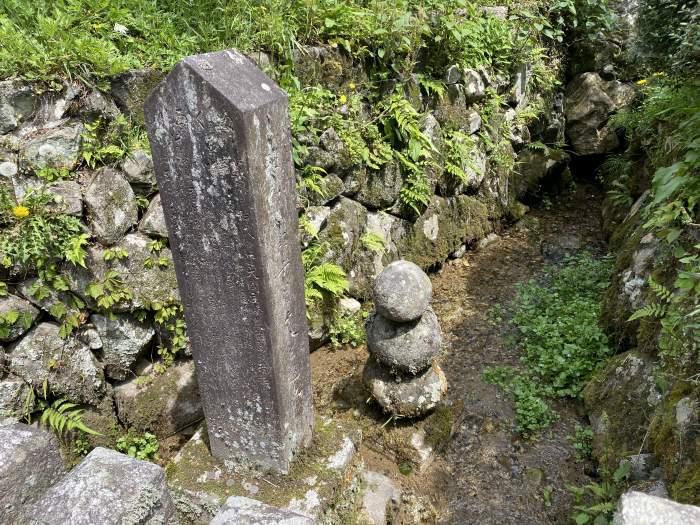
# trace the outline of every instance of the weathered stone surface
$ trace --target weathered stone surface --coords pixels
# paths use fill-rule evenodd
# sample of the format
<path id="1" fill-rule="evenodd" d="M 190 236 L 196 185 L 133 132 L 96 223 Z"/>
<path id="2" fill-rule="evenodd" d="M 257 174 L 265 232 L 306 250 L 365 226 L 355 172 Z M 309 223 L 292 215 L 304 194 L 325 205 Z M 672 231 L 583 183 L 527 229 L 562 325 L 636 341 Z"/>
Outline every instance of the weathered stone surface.
<path id="1" fill-rule="evenodd" d="M 532 64 L 526 63 L 521 65 L 515 74 L 513 86 L 510 95 L 510 102 L 519 107 L 527 104 L 527 100 L 529 89 L 529 85 L 532 75 Z"/>
<path id="2" fill-rule="evenodd" d="M 120 112 L 113 100 L 96 89 L 87 94 L 81 97 L 78 101 L 77 113 L 83 118 L 89 120 L 99 119 L 112 120 L 119 116 Z"/>
<path id="3" fill-rule="evenodd" d="M 396 377 L 380 366 L 374 360 L 370 359 L 365 366 L 363 380 L 373 396 L 386 411 L 399 417 L 419 417 L 429 412 L 442 400 L 447 390 L 447 381 L 440 367 L 435 364 L 417 376 L 402 376 Z"/>
<path id="4" fill-rule="evenodd" d="M 48 390 L 56 395 L 63 395 L 74 402 L 97 404 L 105 391 L 105 384 L 102 370 L 88 347 L 74 337 L 63 339 L 59 337 L 59 326 L 53 323 L 44 322 L 36 326 L 22 339 L 9 349 L 10 371 L 25 380 L 38 390 L 43 388 L 44 381 L 48 381 Z"/>
<path id="5" fill-rule="evenodd" d="M 0 343 L 4 343 L 12 341 L 25 334 L 36 318 L 39 312 L 31 303 L 13 294 L 9 294 L 0 298 L 0 318 L 4 321 L 0 327 Z M 13 318 L 15 320 L 10 322 Z"/>
<path id="6" fill-rule="evenodd" d="M 143 524 L 148 525 L 177 525 L 174 505 L 165 483 L 165 474 L 162 468 L 153 463 L 138 460 L 106 448 L 96 448 L 61 481 L 46 491 L 42 497 L 23 514 L 28 523 L 40 525 L 58 525 L 62 524 L 85 525 L 101 524 L 106 525 Z"/>
<path id="7" fill-rule="evenodd" d="M 369 208 L 376 209 L 390 207 L 398 198 L 403 182 L 402 175 L 398 165 L 394 162 L 390 162 L 382 167 L 380 171 L 372 170 L 368 172 L 368 178 L 365 185 L 360 189 L 354 197 L 354 199 Z"/>
<path id="8" fill-rule="evenodd" d="M 168 232 L 160 196 L 158 193 L 150 203 L 147 210 L 139 224 L 139 231 L 151 236 L 160 237 L 168 237 Z"/>
<path id="9" fill-rule="evenodd" d="M 60 168 L 71 170 L 77 165 L 83 129 L 82 123 L 70 126 L 41 130 L 31 137 L 20 148 L 20 163 L 22 171 L 37 170 L 47 167 Z"/>
<path id="10" fill-rule="evenodd" d="M 87 269 L 72 266 L 68 268 L 69 283 L 72 291 L 78 294 L 91 306 L 95 302 L 85 290 L 91 282 L 103 282 L 109 269 L 117 272 L 131 295 L 130 299 L 120 302 L 113 306 L 113 310 L 117 312 L 131 311 L 146 307 L 153 302 L 166 304 L 179 300 L 178 287 L 170 250 L 166 248 L 154 253 L 149 248 L 152 239 L 138 232 L 124 237 L 114 248 L 126 251 L 128 257 L 118 260 L 104 261 L 104 248 L 97 246 L 89 247 L 86 262 Z"/>
<path id="11" fill-rule="evenodd" d="M 122 169 L 129 183 L 137 185 L 151 186 L 155 185 L 156 181 L 153 165 L 152 157 L 146 152 L 140 149 L 136 149 L 131 152 L 122 165 Z"/>
<path id="12" fill-rule="evenodd" d="M 20 523 L 22 507 L 34 503 L 50 486 L 59 481 L 66 471 L 60 454 L 57 440 L 51 433 L 20 423 L 13 423 L 0 426 L 0 522 L 8 524 Z"/>
<path id="13" fill-rule="evenodd" d="M 311 206 L 322 206 L 336 199 L 343 192 L 345 188 L 343 180 L 334 173 L 330 173 L 320 178 L 317 182 L 318 190 L 312 190 L 309 188 L 304 188 L 301 197 L 304 202 Z"/>
<path id="14" fill-rule="evenodd" d="M 325 225 L 331 211 L 331 208 L 327 206 L 309 206 L 304 213 L 305 218 L 311 231 L 308 231 L 304 228 L 302 228 L 301 237 L 302 246 L 307 247 Z"/>
<path id="15" fill-rule="evenodd" d="M 380 362 L 392 370 L 415 374 L 429 366 L 432 361 L 440 352 L 442 348 L 442 338 L 438 319 L 432 309 L 428 308 L 424 312 L 420 319 L 406 323 L 398 323 L 391 321 L 376 313 L 369 317 L 366 326 L 368 347 L 371 354 Z"/>
<path id="16" fill-rule="evenodd" d="M 15 80 L 5 80 L 0 83 L 0 135 L 7 133 L 15 129 L 19 123 L 29 117 L 34 111 L 36 104 L 36 96 L 31 87 Z"/>
<path id="17" fill-rule="evenodd" d="M 209 525 L 313 525 L 315 520 L 306 516 L 284 509 L 274 507 L 253 499 L 239 496 L 234 496 L 227 499 L 222 509 L 213 519 Z"/>
<path id="18" fill-rule="evenodd" d="M 605 125 L 610 115 L 631 101 L 634 95 L 634 89 L 630 86 L 615 81 L 605 82 L 598 74 L 589 72 L 579 75 L 567 86 L 565 99 L 566 131 L 570 142 L 576 152 L 581 155 L 601 154 L 613 150 L 619 143 L 614 131 Z"/>
<path id="19" fill-rule="evenodd" d="M 69 180 L 64 181 L 57 181 L 47 186 L 46 190 L 52 192 L 56 197 L 56 202 L 46 205 L 48 209 L 82 218 L 83 210 L 83 203 L 81 187 L 77 182 Z"/>
<path id="20" fill-rule="evenodd" d="M 116 243 L 138 220 L 138 212 L 134 192 L 124 176 L 120 171 L 105 167 L 97 170 L 85 190 L 85 202 L 93 232 L 98 241 L 103 244 L 108 245 Z"/>
<path id="21" fill-rule="evenodd" d="M 353 200 L 342 197 L 332 206 L 325 226 L 319 234 L 319 242 L 327 242 L 328 246 L 325 258 L 347 270 L 351 267 L 354 253 L 361 248 L 361 238 L 367 219 L 367 210 L 359 203 Z"/>
<path id="22" fill-rule="evenodd" d="M 446 71 L 443 79 L 446 84 L 456 84 L 460 82 L 462 77 L 462 72 L 458 65 L 450 65 Z"/>
<path id="23" fill-rule="evenodd" d="M 547 237 L 541 241 L 540 248 L 540 252 L 548 262 L 557 263 L 563 262 L 567 256 L 573 256 L 583 248 L 583 241 L 581 237 L 574 234 L 565 234 L 563 233 L 555 236 Z"/>
<path id="24" fill-rule="evenodd" d="M 628 351 L 614 357 L 600 370 L 594 376 L 583 391 L 583 397 L 595 436 L 593 442 L 594 454 L 601 464 L 614 471 L 620 459 L 633 450 L 639 450 L 649 423 L 647 416 L 662 400 L 655 381 L 655 367 L 652 359 L 635 351 Z"/>
<path id="25" fill-rule="evenodd" d="M 617 510 L 613 520 L 614 525 L 668 525 L 672 524 L 685 525 L 700 523 L 700 507 L 680 504 L 670 500 L 634 491 L 630 491 L 622 495 L 619 501 Z"/>
<path id="26" fill-rule="evenodd" d="M 9 418 L 18 419 L 27 411 L 32 411 L 34 407 L 33 396 L 30 388 L 27 383 L 17 376 L 9 375 L 0 380 L 0 418 Z M 0 363 L 2 363 L 2 356 L 0 356 Z"/>
<path id="27" fill-rule="evenodd" d="M 480 100 L 485 97 L 485 86 L 481 75 L 477 71 L 467 68 L 463 70 L 462 75 L 466 98 L 468 102 L 472 102 Z"/>
<path id="28" fill-rule="evenodd" d="M 465 112 L 464 120 L 461 124 L 460 129 L 469 134 L 473 134 L 477 132 L 481 128 L 482 124 L 482 120 L 480 114 L 474 110 L 470 109 Z"/>
<path id="29" fill-rule="evenodd" d="M 143 69 L 128 71 L 117 76 L 112 80 L 110 88 L 110 93 L 118 106 L 125 114 L 135 117 L 137 121 L 143 122 L 144 102 L 152 90 L 163 79 L 163 73 L 155 69 Z"/>
<path id="30" fill-rule="evenodd" d="M 130 374 L 133 366 L 152 340 L 155 332 L 152 326 L 137 321 L 126 315 L 114 314 L 107 316 L 99 314 L 93 314 L 90 318 L 98 332 L 101 342 L 102 358 L 105 374 L 112 379 L 125 380 Z"/>
<path id="31" fill-rule="evenodd" d="M 464 88 L 461 84 L 448 84 L 446 94 L 436 104 L 434 115 L 440 124 L 455 129 L 459 129 L 467 119 L 467 103 Z"/>
<path id="32" fill-rule="evenodd" d="M 207 420 L 212 454 L 222 460 L 259 465 L 286 472 L 296 449 L 310 442 L 313 420 L 307 323 L 304 307 L 304 279 L 300 256 L 287 96 L 247 58 L 234 49 L 184 58 L 152 93 L 146 103 L 149 137 L 172 247 Z"/>
<path id="33" fill-rule="evenodd" d="M 372 471 L 363 471 L 362 476 L 365 486 L 365 490 L 362 497 L 362 506 L 360 512 L 369 525 L 385 525 L 387 522 L 387 507 L 391 504 L 397 505 L 400 503 L 401 491 L 391 479 L 380 473 Z"/>
<path id="34" fill-rule="evenodd" d="M 432 296 L 432 285 L 429 278 L 421 268 L 409 261 L 399 260 L 391 263 L 384 269 L 375 282 L 373 291 L 375 306 L 378 313 L 388 320 L 399 322 L 407 322 L 416 320 L 421 317 L 428 307 Z"/>
<path id="35" fill-rule="evenodd" d="M 194 363 L 190 360 L 172 365 L 163 374 L 155 375 L 149 382 L 134 378 L 116 386 L 113 391 L 119 418 L 129 426 L 142 432 L 149 431 L 161 436 L 169 436 L 201 420 L 203 415 Z"/>
<path id="36" fill-rule="evenodd" d="M 642 454 L 636 454 L 627 456 L 620 461 L 619 465 L 621 466 L 625 463 L 630 463 L 630 469 L 629 481 L 643 481 L 656 478 L 657 479 L 661 477 L 662 472 L 659 468 L 659 463 L 657 458 L 653 454 L 647 453 Z"/>

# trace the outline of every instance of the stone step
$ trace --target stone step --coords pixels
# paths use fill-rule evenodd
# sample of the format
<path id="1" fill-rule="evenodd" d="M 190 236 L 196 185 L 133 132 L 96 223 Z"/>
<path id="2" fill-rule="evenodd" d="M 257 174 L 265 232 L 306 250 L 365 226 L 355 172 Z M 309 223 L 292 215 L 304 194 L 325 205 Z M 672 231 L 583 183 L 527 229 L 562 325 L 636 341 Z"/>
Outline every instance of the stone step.
<path id="1" fill-rule="evenodd" d="M 178 523 L 173 502 L 165 482 L 165 472 L 161 467 L 152 463 L 135 459 L 112 450 L 99 447 L 95 449 L 76 467 L 61 480 L 50 488 L 33 504 L 24 509 L 21 523 L 29 523 L 33 525 L 120 525 L 124 524 L 155 525 L 174 525 Z"/>
<path id="2" fill-rule="evenodd" d="M 234 496 L 227 499 L 220 512 L 211 520 L 210 525 L 314 525 L 317 521 L 307 516 L 306 516 L 284 509 L 271 506 L 256 500 L 244 497 Z"/>
<path id="3" fill-rule="evenodd" d="M 51 433 L 20 423 L 3 420 L 0 424 L 0 523 L 18 523 L 23 506 L 34 503 L 50 486 L 59 481 L 66 471 L 60 454 L 57 440 Z"/>

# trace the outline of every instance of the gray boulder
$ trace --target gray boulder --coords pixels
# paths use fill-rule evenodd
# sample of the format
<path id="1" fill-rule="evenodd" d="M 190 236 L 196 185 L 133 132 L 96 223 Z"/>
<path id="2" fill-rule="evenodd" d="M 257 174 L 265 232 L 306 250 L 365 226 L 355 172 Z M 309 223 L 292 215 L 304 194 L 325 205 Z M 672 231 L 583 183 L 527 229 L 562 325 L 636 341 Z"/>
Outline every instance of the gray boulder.
<path id="1" fill-rule="evenodd" d="M 38 525 L 113 525 L 135 524 L 154 525 L 175 525 L 177 521 L 174 505 L 166 485 L 164 470 L 156 464 L 138 460 L 106 448 L 96 448 L 60 482 L 47 490 L 41 498 L 23 514 L 27 522 Z"/>
<path id="2" fill-rule="evenodd" d="M 443 78 L 445 84 L 456 84 L 460 82 L 462 77 L 462 73 L 458 65 L 452 65 L 448 67 Z"/>
<path id="3" fill-rule="evenodd" d="M 303 191 L 301 196 L 306 203 L 311 206 L 319 206 L 324 205 L 336 199 L 343 192 L 345 187 L 342 179 L 332 172 L 320 178 L 317 182 L 317 187 L 314 191 L 307 186 Z"/>
<path id="4" fill-rule="evenodd" d="M 19 377 L 13 375 L 9 375 L 0 381 L 0 418 L 6 418 L 19 419 L 27 412 L 31 412 L 34 407 L 34 397 L 28 384 Z"/>
<path id="5" fill-rule="evenodd" d="M 470 109 L 465 112 L 464 119 L 460 126 L 460 129 L 469 134 L 474 134 L 480 129 L 482 125 L 482 121 L 481 117 L 477 111 Z"/>
<path id="6" fill-rule="evenodd" d="M 34 111 L 36 104 L 36 96 L 31 87 L 13 79 L 0 82 L 0 135 L 7 133 L 15 129 L 21 122 L 29 117 Z"/>
<path id="7" fill-rule="evenodd" d="M 482 99 L 486 96 L 484 82 L 481 75 L 477 71 L 467 68 L 462 72 L 465 95 L 468 102 L 474 102 Z"/>
<path id="8" fill-rule="evenodd" d="M 357 193 L 354 198 L 356 200 L 369 208 L 378 209 L 389 207 L 398 199 L 403 182 L 403 178 L 399 167 L 395 162 L 391 162 L 383 166 L 381 170 L 373 170 L 369 171 L 366 183 Z"/>
<path id="9" fill-rule="evenodd" d="M 20 148 L 20 162 L 23 172 L 37 170 L 47 167 L 60 168 L 71 170 L 76 167 L 79 157 L 79 153 L 83 128 L 81 123 L 70 126 L 41 130 L 31 136 Z"/>
<path id="10" fill-rule="evenodd" d="M 139 322 L 125 315 L 115 314 L 108 316 L 93 314 L 90 318 L 98 333 L 102 344 L 102 361 L 106 375 L 112 379 L 123 380 L 130 376 L 133 366 L 152 340 L 155 334 L 153 327 L 145 323 Z"/>
<path id="11" fill-rule="evenodd" d="M 619 501 L 617 510 L 613 520 L 614 525 L 690 525 L 700 523 L 700 507 L 677 503 L 668 499 L 658 497 L 635 491 L 631 491 L 622 495 Z"/>
<path id="12" fill-rule="evenodd" d="M 428 307 L 432 296 L 432 285 L 430 280 L 420 267 L 410 261 L 400 260 L 391 263 L 381 272 L 375 282 L 373 292 L 375 304 L 378 313 L 388 320 L 399 322 L 408 322 L 413 321 L 421 317 Z"/>
<path id="13" fill-rule="evenodd" d="M 40 391 L 47 380 L 49 390 L 56 395 L 63 396 L 75 402 L 93 404 L 97 404 L 104 394 L 106 386 L 101 368 L 88 347 L 75 337 L 63 339 L 59 336 L 59 325 L 45 322 L 36 326 L 22 339 L 9 349 L 9 367 L 11 372 Z"/>
<path id="14" fill-rule="evenodd" d="M 370 316 L 366 324 L 368 350 L 378 361 L 393 371 L 404 372 L 415 374 L 425 369 L 440 352 L 442 343 L 441 331 L 437 317 L 431 308 L 427 308 L 420 319 L 406 323 L 398 323 L 391 321 L 376 313 Z"/>
<path id="15" fill-rule="evenodd" d="M 285 509 L 274 507 L 253 499 L 239 496 L 233 496 L 228 498 L 219 513 L 211 520 L 210 525 L 312 525 L 317 522 L 310 517 Z"/>
<path id="16" fill-rule="evenodd" d="M 362 246 L 361 238 L 367 219 L 367 209 L 357 201 L 342 197 L 332 206 L 325 225 L 319 234 L 319 242 L 328 242 L 328 249 L 325 255 L 325 259 L 336 264 L 347 270 L 351 267 L 354 254 Z"/>
<path id="17" fill-rule="evenodd" d="M 611 151 L 617 147 L 619 143 L 615 131 L 605 124 L 612 113 L 631 102 L 635 92 L 634 87 L 615 81 L 605 81 L 596 73 L 587 72 L 578 76 L 567 86 L 565 98 L 566 132 L 570 142 L 576 152 L 581 155 L 601 154 Z"/>
<path id="18" fill-rule="evenodd" d="M 309 206 L 303 213 L 311 231 L 302 230 L 300 235 L 302 244 L 306 248 L 325 225 L 331 211 L 331 208 L 327 206 Z"/>
<path id="19" fill-rule="evenodd" d="M 510 102 L 518 107 L 527 104 L 527 98 L 529 85 L 532 77 L 532 64 L 526 63 L 521 65 L 515 73 L 513 86 L 510 95 Z"/>
<path id="20" fill-rule="evenodd" d="M 93 232 L 99 242 L 106 245 L 114 244 L 137 222 L 138 214 L 134 192 L 122 172 L 105 167 L 97 170 L 85 190 L 85 201 Z"/>
<path id="21" fill-rule="evenodd" d="M 160 194 L 157 194 L 150 203 L 139 225 L 139 231 L 151 236 L 162 237 L 168 238 L 168 232 L 160 196 Z"/>
<path id="22" fill-rule="evenodd" d="M 51 433 L 20 423 L 12 423 L 0 426 L 0 522 L 8 524 L 21 523 L 21 514 L 24 506 L 33 504 L 50 486 L 59 481 L 66 471 L 60 454 L 57 440 Z"/>
<path id="23" fill-rule="evenodd" d="M 360 511 L 363 517 L 369 525 L 385 525 L 387 522 L 387 508 L 390 504 L 397 505 L 400 503 L 401 495 L 401 491 L 391 479 L 384 475 L 373 471 L 363 471 L 362 476 L 366 488 L 365 489 L 362 498 L 362 507 Z"/>
<path id="24" fill-rule="evenodd" d="M 0 297 L 0 319 L 3 321 L 0 325 L 0 343 L 5 343 L 15 340 L 27 332 L 36 318 L 39 312 L 31 303 L 15 295 L 9 294 L 4 297 Z"/>
<path id="25" fill-rule="evenodd" d="M 203 416 L 197 380 L 193 361 L 175 363 L 162 374 L 155 376 L 148 382 L 134 378 L 114 387 L 114 395 L 119 419 L 129 427 L 142 431 L 151 431 L 160 436 L 169 436 L 201 420 Z"/>
<path id="26" fill-rule="evenodd" d="M 46 206 L 49 210 L 78 217 L 82 217 L 83 211 L 83 203 L 81 187 L 77 182 L 70 180 L 58 181 L 47 186 L 46 189 L 55 195 L 55 202 Z"/>
<path id="27" fill-rule="evenodd" d="M 134 149 L 129 155 L 122 165 L 122 169 L 129 183 L 137 185 L 151 186 L 156 184 L 155 176 L 152 158 L 148 153 L 140 149 Z"/>
<path id="28" fill-rule="evenodd" d="M 384 410 L 398 417 L 419 417 L 426 414 L 437 406 L 447 391 L 447 381 L 440 367 L 435 364 L 419 375 L 411 376 L 396 377 L 374 361 L 370 359 L 365 366 L 363 376 L 364 383 Z"/>
<path id="29" fill-rule="evenodd" d="M 483 141 L 479 138 L 473 137 L 469 137 L 470 143 L 464 145 L 469 147 L 468 154 L 460 159 L 459 166 L 464 174 L 466 181 L 463 181 L 452 175 L 445 173 L 438 184 L 438 190 L 440 195 L 445 196 L 453 196 L 469 192 L 472 193 L 477 191 L 481 185 L 487 173 L 487 157 Z M 458 136 L 452 139 L 464 144 L 465 139 Z"/>

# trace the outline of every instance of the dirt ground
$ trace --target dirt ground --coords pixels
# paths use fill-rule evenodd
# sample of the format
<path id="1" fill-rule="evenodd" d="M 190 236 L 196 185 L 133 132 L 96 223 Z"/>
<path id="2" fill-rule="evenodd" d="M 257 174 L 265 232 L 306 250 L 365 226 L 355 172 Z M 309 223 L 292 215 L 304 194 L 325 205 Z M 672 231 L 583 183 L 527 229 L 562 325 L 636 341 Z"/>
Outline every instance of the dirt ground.
<path id="1" fill-rule="evenodd" d="M 396 524 L 430 523 L 441 524 L 547 524 L 570 523 L 571 500 L 565 485 L 587 483 L 591 466 L 577 461 L 571 441 L 576 425 L 586 422 L 580 403 L 571 400 L 557 406 L 561 419 L 535 441 L 524 441 L 513 432 L 515 418 L 512 401 L 500 389 L 481 380 L 484 368 L 494 365 L 517 365 L 519 361 L 507 320 L 508 305 L 515 295 L 515 285 L 536 276 L 548 262 L 541 252 L 571 240 L 590 250 L 604 249 L 600 223 L 601 194 L 592 186 L 580 184 L 575 191 L 559 197 L 550 209 L 534 210 L 518 223 L 503 231 L 496 241 L 482 248 L 468 251 L 463 258 L 450 261 L 431 277 L 434 289 L 432 306 L 441 321 L 445 350 L 438 362 L 448 378 L 450 388 L 444 407 L 438 413 L 417 421 L 392 421 L 368 397 L 361 383 L 362 368 L 368 357 L 366 348 L 320 349 L 311 355 L 317 411 L 353 421 L 363 430 L 364 438 L 360 453 L 367 469 L 384 473 L 401 486 L 404 497 L 392 520 Z M 415 431 L 424 429 L 436 448 L 428 462 L 423 462 L 411 443 Z M 501 322 L 493 313 L 504 310 Z"/>

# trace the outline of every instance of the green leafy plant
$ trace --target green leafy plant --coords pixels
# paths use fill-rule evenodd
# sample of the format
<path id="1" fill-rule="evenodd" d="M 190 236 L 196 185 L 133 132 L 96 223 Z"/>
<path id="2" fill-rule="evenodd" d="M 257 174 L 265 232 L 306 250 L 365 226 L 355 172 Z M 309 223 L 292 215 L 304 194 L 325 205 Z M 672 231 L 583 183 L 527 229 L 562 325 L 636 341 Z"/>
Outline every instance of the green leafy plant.
<path id="1" fill-rule="evenodd" d="M 607 525 L 613 523 L 612 518 L 619 498 L 626 488 L 631 469 L 631 463 L 623 462 L 612 475 L 603 472 L 604 479 L 601 483 L 593 482 L 581 487 L 570 485 L 566 487 L 574 498 L 574 513 L 571 518 L 578 525 L 585 525 L 590 523 L 594 525 Z"/>
<path id="2" fill-rule="evenodd" d="M 386 252 L 386 246 L 383 237 L 376 233 L 372 232 L 369 232 L 364 234 L 361 238 L 362 245 L 369 250 L 382 255 Z"/>
<path id="3" fill-rule="evenodd" d="M 158 459 L 157 455 L 159 448 L 159 444 L 156 436 L 146 431 L 143 435 L 137 436 L 130 433 L 125 436 L 118 438 L 116 445 L 117 450 L 129 456 L 140 460 L 149 461 L 153 461 Z"/>
<path id="4" fill-rule="evenodd" d="M 347 292 L 349 285 L 346 274 L 338 265 L 322 260 L 328 248 L 326 243 L 314 243 L 302 252 L 302 260 L 305 272 L 305 294 L 307 306 L 333 303 Z"/>
<path id="5" fill-rule="evenodd" d="M 354 314 L 340 310 L 335 316 L 329 328 L 329 334 L 331 345 L 335 348 L 339 348 L 345 345 L 349 345 L 354 348 L 365 343 L 366 337 L 364 326 L 364 321 L 367 317 L 367 312 L 362 311 Z"/>
<path id="6" fill-rule="evenodd" d="M 575 449 L 577 462 L 583 462 L 592 458 L 592 443 L 594 436 L 593 430 L 587 426 L 576 425 L 575 430 L 575 436 L 568 436 L 567 438 Z"/>
<path id="7" fill-rule="evenodd" d="M 612 354 L 605 335 L 599 325 L 601 293 L 609 284 L 611 265 L 610 258 L 595 259 L 587 254 L 568 258 L 563 266 L 547 268 L 542 279 L 547 285 L 532 281 L 518 285 L 518 294 L 513 304 L 514 313 L 511 322 L 518 330 L 517 344 L 522 350 L 521 360 L 525 367 L 524 371 L 502 366 L 485 370 L 484 379 L 500 386 L 513 396 L 516 406 L 516 430 L 530 437 L 551 424 L 557 417 L 546 400 L 550 398 L 568 397 L 577 398 L 594 371 Z"/>
<path id="8" fill-rule="evenodd" d="M 64 398 L 58 399 L 50 403 L 44 398 L 37 398 L 37 409 L 40 414 L 38 421 L 41 425 L 50 427 L 60 438 L 68 432 L 76 430 L 82 433 L 92 435 L 101 435 L 86 425 L 82 420 L 84 410 L 79 405 L 70 402 Z"/>
<path id="9" fill-rule="evenodd" d="M 114 305 L 123 301 L 129 301 L 133 296 L 126 286 L 123 279 L 117 270 L 108 270 L 105 275 L 103 281 L 93 282 L 86 287 L 86 293 L 91 297 L 96 300 L 98 307 L 104 310 L 110 310 Z"/>

